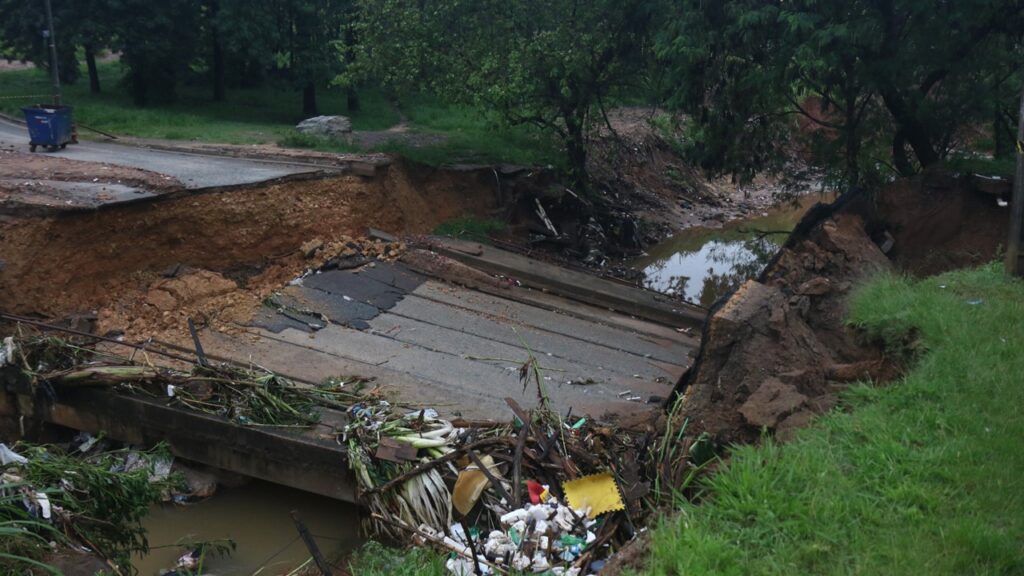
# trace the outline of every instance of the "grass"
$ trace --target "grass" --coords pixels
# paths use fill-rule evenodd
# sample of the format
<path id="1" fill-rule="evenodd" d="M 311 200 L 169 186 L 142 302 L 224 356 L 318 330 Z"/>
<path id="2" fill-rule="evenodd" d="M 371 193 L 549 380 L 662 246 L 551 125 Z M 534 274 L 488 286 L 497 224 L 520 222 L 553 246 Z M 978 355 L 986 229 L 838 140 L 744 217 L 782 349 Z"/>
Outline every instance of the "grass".
<path id="1" fill-rule="evenodd" d="M 830 413 L 783 447 L 772 442 L 733 449 L 729 463 L 704 483 L 707 499 L 698 505 L 681 501 L 678 516 L 663 521 L 653 534 L 647 574 L 1024 574 L 1024 421 L 1019 414 L 1024 402 L 1024 283 L 1006 279 L 997 264 L 978 269 L 954 272 L 920 281 L 886 277 L 863 287 L 852 301 L 851 322 L 888 342 L 900 342 L 914 330 L 925 352 L 904 380 L 885 387 L 855 386 L 844 395 L 844 410 Z"/>
<path id="2" fill-rule="evenodd" d="M 418 95 L 404 98 L 398 110 L 381 90 L 365 89 L 360 92 L 361 109 L 357 112 L 348 111 L 345 94 L 338 90 L 320 90 L 317 97 L 321 115 L 349 115 L 356 131 L 381 131 L 398 124 L 405 115 L 411 132 L 436 134 L 445 137 L 442 143 L 418 146 L 392 141 L 364 150 L 350 144 L 305 136 L 294 131 L 294 125 L 303 118 L 300 91 L 273 85 L 249 89 L 229 89 L 226 102 L 212 102 L 208 86 L 187 84 L 179 87 L 177 102 L 141 108 L 134 106 L 122 82 L 123 69 L 117 61 L 99 64 L 103 94 L 90 94 L 85 76 L 75 84 L 63 87 L 65 103 L 74 106 L 76 122 L 114 134 L 147 138 L 235 144 L 278 144 L 282 146 L 340 152 L 381 151 L 400 154 L 417 161 L 434 165 L 457 162 L 539 164 L 559 163 L 561 157 L 552 140 L 536 130 L 524 127 L 500 127 L 494 119 L 476 109 L 445 104 L 432 97 Z M 0 71 L 0 112 L 20 117 L 20 108 L 46 98 L 18 98 L 22 96 L 49 94 L 50 86 L 46 72 L 35 69 Z M 92 136 L 87 130 L 80 130 L 82 137 Z"/>
<path id="3" fill-rule="evenodd" d="M 480 219 L 472 217 L 465 217 L 446 221 L 435 228 L 433 232 L 436 235 L 462 239 L 476 242 L 489 244 L 491 235 L 505 230 L 506 226 L 503 222 L 487 219 Z"/>
<path id="4" fill-rule="evenodd" d="M 444 558 L 430 549 L 422 548 L 413 548 L 402 551 L 397 551 L 375 542 L 370 541 L 355 553 L 349 564 L 349 573 L 361 576 L 446 576 L 448 572 L 444 565 Z"/>
<path id="5" fill-rule="evenodd" d="M 946 162 L 944 167 L 951 172 L 958 173 L 978 174 L 986 176 L 998 176 L 1005 179 L 1012 179 L 1015 173 L 1016 161 L 1014 157 L 1002 158 L 960 157 L 951 159 Z"/>

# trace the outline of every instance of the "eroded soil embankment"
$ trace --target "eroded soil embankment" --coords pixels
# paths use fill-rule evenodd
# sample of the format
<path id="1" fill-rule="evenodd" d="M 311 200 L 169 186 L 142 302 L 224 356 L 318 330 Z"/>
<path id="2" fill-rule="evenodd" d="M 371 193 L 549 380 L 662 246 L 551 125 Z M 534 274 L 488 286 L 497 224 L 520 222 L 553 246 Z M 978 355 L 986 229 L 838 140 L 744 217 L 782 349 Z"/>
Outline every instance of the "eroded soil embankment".
<path id="1" fill-rule="evenodd" d="M 839 390 L 856 380 L 886 381 L 898 375 L 901 366 L 881 346 L 865 340 L 846 323 L 847 298 L 858 285 L 874 275 L 894 270 L 926 275 L 993 260 L 1007 232 L 1008 210 L 999 207 L 994 196 L 977 188 L 971 179 L 958 179 L 942 174 L 929 174 L 895 183 L 875 196 L 842 197 L 835 205 L 812 208 L 759 278 L 746 282 L 726 301 L 713 309 L 705 326 L 702 345 L 693 368 L 685 374 L 676 389 L 684 394 L 679 417 L 688 421 L 690 438 L 705 432 L 724 443 L 757 441 L 764 428 L 784 436 L 835 406 Z"/>
<path id="2" fill-rule="evenodd" d="M 84 214 L 39 218 L 11 218 L 0 225 L 0 309 L 15 313 L 54 316 L 94 309 L 128 289 L 141 289 L 157 278 L 160 272 L 177 265 L 214 270 L 247 278 L 258 273 L 267 282 L 285 281 L 304 265 L 299 246 L 313 238 L 331 239 L 346 235 L 361 235 L 370 226 L 394 233 L 424 233 L 446 219 L 468 214 L 483 215 L 496 207 L 493 174 L 412 168 L 396 162 L 381 169 L 372 177 L 345 176 L 267 184 L 260 186 L 169 195 L 149 202 L 113 207 Z"/>

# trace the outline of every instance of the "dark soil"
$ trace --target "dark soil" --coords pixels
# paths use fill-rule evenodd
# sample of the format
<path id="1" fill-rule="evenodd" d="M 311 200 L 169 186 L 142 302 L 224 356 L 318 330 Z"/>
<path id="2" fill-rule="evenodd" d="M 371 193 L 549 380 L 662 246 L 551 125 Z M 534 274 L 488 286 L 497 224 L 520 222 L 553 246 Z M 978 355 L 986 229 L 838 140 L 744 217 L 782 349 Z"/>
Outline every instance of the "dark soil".
<path id="1" fill-rule="evenodd" d="M 877 237 L 880 230 L 888 230 L 895 241 L 890 256 L 900 269 L 918 275 L 933 275 L 947 270 L 986 263 L 994 259 L 1001 247 L 1005 247 L 1008 237 L 1009 207 L 999 207 L 997 200 L 1010 192 L 1009 182 L 994 190 L 985 181 L 969 176 L 954 176 L 936 171 L 914 179 L 900 181 L 877 196 L 875 209 L 871 213 L 873 218 L 872 233 Z"/>
<path id="2" fill-rule="evenodd" d="M 846 195 L 830 206 L 820 205 L 810 211 L 760 277 L 743 284 L 733 295 L 713 309 L 703 331 L 702 345 L 693 367 L 683 376 L 676 390 L 684 395 L 680 418 L 689 419 L 688 435 L 693 437 L 706 432 L 721 443 L 755 442 L 765 428 L 783 438 L 836 405 L 837 393 L 854 380 L 889 381 L 901 372 L 900 360 L 846 325 L 846 302 L 854 287 L 875 275 L 896 270 L 925 275 L 993 260 L 1006 236 L 1008 209 L 998 208 L 994 197 L 979 190 L 972 180 L 934 173 L 896 183 L 874 195 Z"/>

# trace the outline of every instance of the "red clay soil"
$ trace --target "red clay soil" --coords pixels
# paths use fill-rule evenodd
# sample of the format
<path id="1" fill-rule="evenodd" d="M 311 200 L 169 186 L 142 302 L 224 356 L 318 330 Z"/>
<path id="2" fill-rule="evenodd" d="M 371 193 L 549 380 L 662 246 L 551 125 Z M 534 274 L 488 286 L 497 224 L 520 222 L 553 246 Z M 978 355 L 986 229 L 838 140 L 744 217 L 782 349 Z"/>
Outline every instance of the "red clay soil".
<path id="1" fill-rule="evenodd" d="M 0 223 L 0 292 L 5 312 L 51 316 L 94 310 L 128 292 L 148 289 L 162 271 L 177 265 L 220 272 L 229 277 L 257 277 L 260 283 L 284 282 L 307 265 L 299 249 L 303 243 L 315 238 L 330 240 L 346 235 L 361 236 L 369 226 L 396 233 L 426 233 L 442 221 L 464 215 L 483 215 L 495 207 L 493 175 L 406 167 L 396 162 L 379 170 L 374 177 L 349 176 L 287 182 L 247 188 L 169 194 L 145 203 L 111 207 L 86 214 L 39 218 L 16 218 Z"/>
<path id="2" fill-rule="evenodd" d="M 879 348 L 846 325 L 848 296 L 857 285 L 880 273 L 897 270 L 928 274 L 993 260 L 1006 236 L 1007 210 L 996 206 L 995 197 L 979 191 L 970 180 L 928 173 L 915 179 L 898 182 L 871 198 L 844 198 L 831 208 L 820 206 L 808 214 L 761 277 L 743 284 L 725 303 L 713 310 L 704 328 L 702 345 L 693 368 L 684 375 L 676 389 L 684 394 L 680 417 L 689 420 L 688 434 L 692 437 L 705 432 L 724 443 L 756 441 L 765 428 L 784 438 L 836 404 L 837 392 L 855 380 L 887 381 L 898 375 L 900 367 Z"/>
<path id="3" fill-rule="evenodd" d="M 95 332 L 105 334 L 114 331 L 122 333 L 129 341 L 142 341 L 150 337 L 163 341 L 181 344 L 189 341 L 188 320 L 192 319 L 197 325 L 230 334 L 241 334 L 241 326 L 251 319 L 263 300 L 305 270 L 321 268 L 331 258 L 358 255 L 362 257 L 386 261 L 393 260 L 405 252 L 404 242 L 387 243 L 382 241 L 341 236 L 335 239 L 314 238 L 302 244 L 295 253 L 277 260 L 258 274 L 247 279 L 233 279 L 209 270 L 177 268 L 155 277 L 150 283 L 126 288 L 114 299 L 104 304 L 97 312 Z"/>

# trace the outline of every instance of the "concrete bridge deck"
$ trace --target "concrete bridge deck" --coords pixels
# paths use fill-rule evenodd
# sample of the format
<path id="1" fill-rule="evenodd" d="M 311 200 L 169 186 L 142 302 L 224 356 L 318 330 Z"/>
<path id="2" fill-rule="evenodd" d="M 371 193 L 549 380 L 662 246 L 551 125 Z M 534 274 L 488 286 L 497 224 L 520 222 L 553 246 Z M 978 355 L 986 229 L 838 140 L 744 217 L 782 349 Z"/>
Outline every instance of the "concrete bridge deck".
<path id="1" fill-rule="evenodd" d="M 205 330 L 200 334 L 205 350 L 213 356 L 259 366 L 302 381 L 317 382 L 332 376 L 372 377 L 386 398 L 400 404 L 436 408 L 443 416 L 506 421 L 512 416 L 503 399 L 511 396 L 527 408 L 537 404 L 536 388 L 520 383 L 519 368 L 533 355 L 540 365 L 547 394 L 559 412 L 602 419 L 621 417 L 641 420 L 655 414 L 690 361 L 698 338 L 677 329 L 685 321 L 698 334 L 700 310 L 665 301 L 648 291 L 561 269 L 550 270 L 529 261 L 522 285 L 509 284 L 471 289 L 417 272 L 400 263 L 378 263 L 358 269 L 324 271 L 282 290 L 274 301 L 276 308 L 265 308 L 235 336 Z M 324 426 L 300 432 L 238 426 L 218 418 L 166 406 L 163 401 L 122 396 L 91 389 L 62 394 L 54 404 L 30 406 L 21 398 L 21 412 L 30 411 L 47 421 L 140 444 L 167 440 L 177 456 L 343 500 L 355 499 L 344 450 L 328 432 L 341 415 L 329 414 Z M 489 247 L 485 254 L 474 248 L 475 269 L 494 271 L 487 259 L 518 263 L 523 261 Z M 607 309 L 641 302 L 646 319 Z M 509 277 L 517 278 L 515 266 L 501 270 Z"/>

